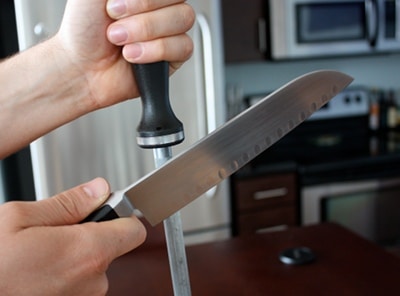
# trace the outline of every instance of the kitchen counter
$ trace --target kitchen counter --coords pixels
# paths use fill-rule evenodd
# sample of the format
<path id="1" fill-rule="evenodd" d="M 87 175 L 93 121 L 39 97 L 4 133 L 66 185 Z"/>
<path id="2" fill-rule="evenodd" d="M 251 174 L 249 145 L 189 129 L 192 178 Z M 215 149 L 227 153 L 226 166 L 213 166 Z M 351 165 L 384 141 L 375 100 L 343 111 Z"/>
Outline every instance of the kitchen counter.
<path id="1" fill-rule="evenodd" d="M 192 295 L 308 295 L 380 295 L 383 290 L 387 294 L 399 294 L 400 259 L 336 224 L 329 223 L 305 227 L 296 227 L 283 231 L 234 238 L 223 241 L 186 247 L 191 283 Z M 111 264 L 108 274 L 110 282 L 109 296 L 134 295 L 173 295 L 166 249 L 162 243 L 154 243 L 153 233 L 156 229 L 149 229 L 149 241 L 134 251 L 118 259 Z M 304 265 L 294 266 L 286 265 L 279 261 L 279 253 L 285 249 L 300 246 L 310 247 L 316 255 L 316 261 Z"/>
<path id="2" fill-rule="evenodd" d="M 252 161 L 246 166 L 234 174 L 234 178 L 250 178 L 266 174 L 289 172 L 299 173 L 301 185 L 310 185 L 332 181 L 342 181 L 372 178 L 380 178 L 400 176 L 400 129 L 392 130 L 382 130 L 378 132 L 372 132 L 365 128 L 365 118 L 361 122 L 353 120 L 336 120 L 321 122 L 306 122 L 301 125 Z"/>

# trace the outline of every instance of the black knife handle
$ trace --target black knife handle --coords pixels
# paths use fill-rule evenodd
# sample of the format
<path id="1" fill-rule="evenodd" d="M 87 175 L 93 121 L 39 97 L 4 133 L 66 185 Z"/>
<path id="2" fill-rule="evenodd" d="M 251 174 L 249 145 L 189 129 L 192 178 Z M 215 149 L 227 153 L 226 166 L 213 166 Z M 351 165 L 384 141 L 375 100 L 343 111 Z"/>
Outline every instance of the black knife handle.
<path id="1" fill-rule="evenodd" d="M 90 222 L 94 222 L 107 221 L 123 217 L 130 217 L 133 213 L 134 210 L 133 207 L 129 201 L 124 195 L 122 191 L 113 193 L 105 203 L 100 207 L 84 219 L 81 223 Z"/>
<path id="2" fill-rule="evenodd" d="M 119 218 L 118 214 L 117 214 L 111 206 L 106 204 L 102 206 L 93 212 L 87 217 L 82 221 L 82 223 L 89 222 L 94 222 L 107 221 Z"/>
<path id="3" fill-rule="evenodd" d="M 181 143 L 184 139 L 183 124 L 178 120 L 173 111 L 170 103 L 169 92 L 169 64 L 164 61 L 145 64 L 131 64 L 141 97 L 142 105 L 142 115 L 141 120 L 137 129 L 137 141 L 139 146 L 143 148 L 158 148 L 175 145 Z"/>

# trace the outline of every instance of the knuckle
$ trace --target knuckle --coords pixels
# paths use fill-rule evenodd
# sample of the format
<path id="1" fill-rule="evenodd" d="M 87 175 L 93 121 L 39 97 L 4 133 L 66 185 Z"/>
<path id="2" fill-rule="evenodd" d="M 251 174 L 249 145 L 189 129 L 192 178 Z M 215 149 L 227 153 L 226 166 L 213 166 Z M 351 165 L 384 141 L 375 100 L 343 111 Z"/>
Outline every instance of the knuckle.
<path id="1" fill-rule="evenodd" d="M 133 40 L 136 41 L 144 41 L 152 39 L 154 35 L 154 26 L 152 22 L 147 18 L 143 17 L 138 17 L 135 26 L 136 24 L 137 32 L 133 35 L 137 36 L 136 39 L 139 39 L 140 37 L 140 40 Z"/>
<path id="2" fill-rule="evenodd" d="M 63 215 L 72 218 L 76 217 L 81 211 L 81 207 L 76 203 L 76 199 L 72 198 L 72 196 L 66 192 L 58 195 L 55 199 L 55 203 L 57 203 L 57 208 L 58 208 L 62 209 L 63 213 Z"/>
<path id="3" fill-rule="evenodd" d="M 189 4 L 185 3 L 183 3 L 182 6 L 182 10 L 183 20 L 187 29 L 190 29 L 193 25 L 195 21 L 195 13 L 193 9 Z"/>
<path id="4" fill-rule="evenodd" d="M 194 47 L 193 41 L 188 35 L 184 35 L 184 46 L 182 47 L 183 51 L 184 57 L 185 60 L 189 58 L 190 58 L 193 53 Z"/>
<path id="5" fill-rule="evenodd" d="M 86 259 L 81 261 L 84 262 L 84 267 L 85 273 L 95 275 L 101 275 L 105 273 L 111 261 L 109 257 L 102 247 L 99 247 L 98 239 L 92 236 L 90 231 L 85 230 L 85 228 L 81 226 L 81 230 L 76 231 L 77 239 L 80 243 L 81 255 Z M 76 224 L 77 228 L 80 227 Z"/>
<path id="6" fill-rule="evenodd" d="M 1 214 L 4 218 L 4 216 L 9 216 L 7 217 L 12 218 L 18 221 L 22 218 L 26 217 L 28 214 L 27 210 L 23 203 L 19 202 L 10 202 L 3 204 L 1 207 Z"/>
<path id="7" fill-rule="evenodd" d="M 107 277 L 104 273 L 103 276 L 103 277 L 98 286 L 98 295 L 104 296 L 108 294 L 107 293 L 109 289 L 109 282 Z"/>
<path id="8" fill-rule="evenodd" d="M 158 51 L 157 55 L 156 53 L 154 54 L 159 56 L 157 57 L 164 60 L 168 53 L 168 47 L 169 47 L 168 43 L 169 43 L 167 38 L 164 38 L 159 40 L 159 44 L 155 47 Z"/>
<path id="9" fill-rule="evenodd" d="M 146 240 L 147 236 L 147 231 L 144 225 L 136 218 L 135 222 L 136 227 L 136 231 L 135 235 L 137 244 L 136 246 L 140 245 Z"/>
<path id="10" fill-rule="evenodd" d="M 148 11 L 151 7 L 151 2 L 153 1 L 145 0 L 138 0 L 140 1 L 136 1 L 135 5 L 136 7 L 135 11 L 137 12 L 139 11 L 143 12 L 144 11 Z"/>
<path id="11" fill-rule="evenodd" d="M 74 232 L 76 236 L 72 238 L 79 243 L 71 245 L 72 253 L 80 254 L 75 258 L 75 262 L 79 262 L 79 264 L 75 264 L 64 273 L 66 283 L 72 283 L 76 282 L 79 286 L 84 281 L 85 292 L 84 295 L 96 295 L 102 296 L 106 295 L 109 287 L 109 283 L 106 275 L 106 271 L 109 265 L 104 258 L 104 254 L 98 251 L 96 251 L 98 247 L 95 243 L 93 239 L 84 229 L 84 227 L 77 226 L 82 229 Z"/>
<path id="12" fill-rule="evenodd" d="M 93 255 L 89 261 L 89 267 L 92 272 L 96 274 L 104 274 L 107 269 L 109 265 L 108 260 L 105 260 L 103 255 L 98 252 L 94 252 Z"/>

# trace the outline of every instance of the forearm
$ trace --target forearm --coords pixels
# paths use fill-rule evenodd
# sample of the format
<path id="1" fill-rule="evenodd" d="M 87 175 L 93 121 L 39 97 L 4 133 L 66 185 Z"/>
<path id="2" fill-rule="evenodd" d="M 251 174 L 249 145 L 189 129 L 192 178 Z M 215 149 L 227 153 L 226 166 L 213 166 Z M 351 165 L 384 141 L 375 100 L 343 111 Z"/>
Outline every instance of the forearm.
<path id="1" fill-rule="evenodd" d="M 149 63 L 162 60 L 170 61 L 170 73 L 175 70 L 190 57 L 193 45 L 190 38 L 186 34 L 194 22 L 194 11 L 183 0 L 143 1 L 143 7 L 136 6 L 137 1 L 126 1 L 125 11 L 112 13 L 114 19 L 110 18 L 105 9 L 107 0 L 68 0 L 63 21 L 57 34 L 47 41 L 0 64 L 0 159 L 23 147 L 48 132 L 89 112 L 115 104 L 139 95 L 133 74 L 129 63 Z M 127 39 L 121 42 L 113 32 L 122 30 L 127 32 Z M 164 22 L 159 20 L 176 20 Z"/>
<path id="2" fill-rule="evenodd" d="M 0 93 L 0 108 L 1 112 L 0 121 L 0 159 L 21 148 L 48 132 L 94 109 L 91 104 L 85 79 L 78 71 L 62 54 L 53 40 L 49 40 L 41 44 L 4 61 L 0 66 L 0 83 L 2 91 Z"/>

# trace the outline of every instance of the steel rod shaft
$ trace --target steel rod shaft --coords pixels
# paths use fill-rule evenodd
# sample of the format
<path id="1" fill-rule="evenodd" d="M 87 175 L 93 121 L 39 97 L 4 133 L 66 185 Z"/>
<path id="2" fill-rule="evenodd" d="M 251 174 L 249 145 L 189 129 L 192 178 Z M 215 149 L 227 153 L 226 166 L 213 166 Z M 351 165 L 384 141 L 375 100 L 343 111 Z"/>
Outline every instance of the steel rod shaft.
<path id="1" fill-rule="evenodd" d="M 180 212 L 177 212 L 165 220 L 164 221 L 164 228 L 168 253 L 170 269 L 172 279 L 174 294 L 176 296 L 190 296 L 191 292 L 188 268 L 187 263 L 183 232 Z M 172 157 L 171 147 L 166 147 L 162 148 L 157 148 L 153 149 L 155 165 L 157 168 L 161 166 Z"/>

